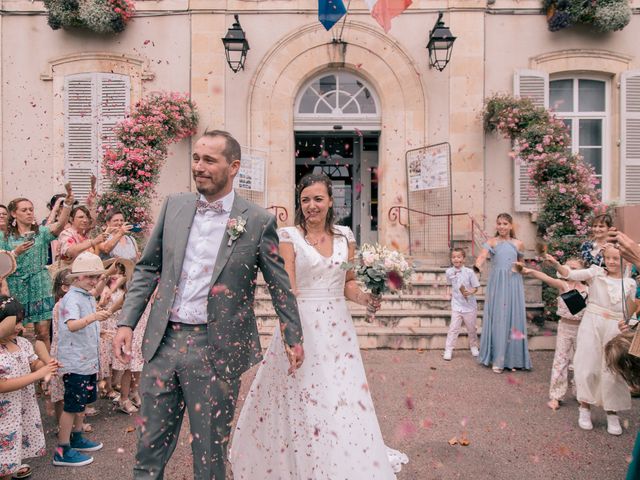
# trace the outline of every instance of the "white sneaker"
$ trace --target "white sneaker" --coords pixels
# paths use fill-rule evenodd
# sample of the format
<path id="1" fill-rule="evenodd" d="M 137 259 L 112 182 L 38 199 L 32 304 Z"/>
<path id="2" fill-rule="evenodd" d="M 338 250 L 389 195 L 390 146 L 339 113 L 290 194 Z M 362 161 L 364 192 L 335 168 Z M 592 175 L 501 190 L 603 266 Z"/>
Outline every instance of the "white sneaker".
<path id="1" fill-rule="evenodd" d="M 473 346 L 470 349 L 473 357 L 478 357 L 479 355 L 479 349 L 477 347 Z"/>
<path id="2" fill-rule="evenodd" d="M 450 361 L 452 358 L 452 350 L 445 350 L 443 355 L 443 359 L 447 361 Z"/>
<path id="3" fill-rule="evenodd" d="M 607 414 L 607 430 L 609 434 L 614 435 L 621 435 L 623 432 L 620 422 L 619 417 L 615 414 Z"/>
<path id="4" fill-rule="evenodd" d="M 580 428 L 584 430 L 592 430 L 593 426 L 591 418 L 591 413 L 590 409 L 579 407 L 579 419 L 578 423 Z"/>

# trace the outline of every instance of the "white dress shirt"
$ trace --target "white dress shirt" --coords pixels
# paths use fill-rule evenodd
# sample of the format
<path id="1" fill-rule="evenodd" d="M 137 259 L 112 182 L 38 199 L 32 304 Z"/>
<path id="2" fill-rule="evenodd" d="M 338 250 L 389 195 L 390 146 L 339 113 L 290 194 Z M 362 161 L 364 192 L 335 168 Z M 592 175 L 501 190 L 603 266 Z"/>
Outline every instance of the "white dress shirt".
<path id="1" fill-rule="evenodd" d="M 451 310 L 457 312 L 468 313 L 477 309 L 476 295 L 472 295 L 465 298 L 459 288 L 463 285 L 467 291 L 479 287 L 480 283 L 474 271 L 470 268 L 463 266 L 459 269 L 452 266 L 447 269 L 445 273 L 447 279 L 447 283 L 452 286 L 451 299 Z"/>
<path id="2" fill-rule="evenodd" d="M 195 213 L 187 244 L 180 278 L 170 317 L 171 322 L 190 324 L 207 324 L 207 303 L 211 278 L 213 270 L 229 218 L 235 195 L 233 190 L 219 201 L 223 202 L 224 212 L 219 214 L 209 210 L 204 213 Z M 200 200 L 207 201 L 201 194 Z"/>

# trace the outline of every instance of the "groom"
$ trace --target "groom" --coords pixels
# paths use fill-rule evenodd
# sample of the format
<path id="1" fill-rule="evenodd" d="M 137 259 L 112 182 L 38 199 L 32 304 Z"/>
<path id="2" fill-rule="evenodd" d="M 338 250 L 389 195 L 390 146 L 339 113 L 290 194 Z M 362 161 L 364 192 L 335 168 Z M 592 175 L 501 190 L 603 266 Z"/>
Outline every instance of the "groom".
<path id="1" fill-rule="evenodd" d="M 135 479 L 162 479 L 166 465 L 176 446 L 185 408 L 189 416 L 195 480 L 224 480 L 226 453 L 241 374 L 262 359 L 259 337 L 253 307 L 257 270 L 261 271 L 268 286 L 280 323 L 292 371 L 300 366 L 304 358 L 301 327 L 296 303 L 278 248 L 275 218 L 264 210 L 236 195 L 231 186 L 240 166 L 241 151 L 238 142 L 226 131 L 211 131 L 204 134 L 194 146 L 192 173 L 199 194 L 187 193 L 172 195 L 166 199 L 128 290 L 113 345 L 115 356 L 126 361 L 130 355 L 133 331 L 156 287 L 157 291 L 150 313 L 142 347 L 145 361 L 140 387 L 143 400 L 140 414 L 143 422 L 139 436 L 134 475 Z"/>

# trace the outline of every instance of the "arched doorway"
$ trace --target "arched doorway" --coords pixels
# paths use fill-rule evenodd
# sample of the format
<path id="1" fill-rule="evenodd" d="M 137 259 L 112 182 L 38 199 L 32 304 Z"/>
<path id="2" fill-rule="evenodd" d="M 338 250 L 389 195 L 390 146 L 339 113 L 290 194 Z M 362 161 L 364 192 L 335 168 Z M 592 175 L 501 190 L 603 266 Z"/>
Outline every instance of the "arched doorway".
<path id="1" fill-rule="evenodd" d="M 298 93 L 294 107 L 295 182 L 308 173 L 324 173 L 332 179 L 336 220 L 338 224 L 349 226 L 354 232 L 359 243 L 377 241 L 379 213 L 378 196 L 378 149 L 381 124 L 380 104 L 374 89 L 363 79 L 346 69 L 324 71 L 305 83 Z"/>

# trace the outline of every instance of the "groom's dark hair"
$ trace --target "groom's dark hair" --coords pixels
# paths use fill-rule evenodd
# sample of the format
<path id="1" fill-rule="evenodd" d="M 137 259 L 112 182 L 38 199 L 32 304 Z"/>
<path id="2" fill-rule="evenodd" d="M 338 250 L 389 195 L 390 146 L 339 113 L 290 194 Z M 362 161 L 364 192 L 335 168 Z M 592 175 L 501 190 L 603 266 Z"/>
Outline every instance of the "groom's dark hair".
<path id="1" fill-rule="evenodd" d="M 220 130 L 206 130 L 203 135 L 204 136 L 210 137 L 214 138 L 219 136 L 225 138 L 225 142 L 226 146 L 222 153 L 225 157 L 228 163 L 231 163 L 234 159 L 241 160 L 241 148 L 239 142 L 228 132 Z"/>

